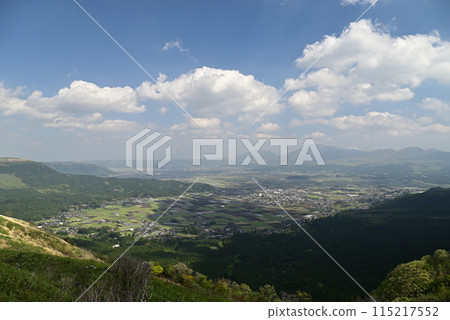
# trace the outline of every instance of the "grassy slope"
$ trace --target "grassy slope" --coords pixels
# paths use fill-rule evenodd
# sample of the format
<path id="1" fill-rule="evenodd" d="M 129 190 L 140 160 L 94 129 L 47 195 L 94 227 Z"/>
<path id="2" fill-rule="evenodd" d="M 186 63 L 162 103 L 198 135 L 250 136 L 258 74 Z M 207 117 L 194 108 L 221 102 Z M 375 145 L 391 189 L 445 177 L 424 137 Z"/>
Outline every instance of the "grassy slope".
<path id="1" fill-rule="evenodd" d="M 61 239 L 45 232 L 44 232 L 24 221 L 0 215 L 0 248 L 25 252 L 36 252 L 72 258 L 79 259 L 94 259 L 94 256 L 89 252 L 72 245 Z"/>
<path id="2" fill-rule="evenodd" d="M 41 230 L 24 221 L 0 215 L 0 301 L 73 301 L 107 268 L 107 264 L 99 260 L 87 251 L 72 245 L 63 240 Z M 151 278 L 149 285 L 151 296 L 150 301 L 229 301 L 229 298 L 220 295 L 212 291 L 199 288 L 188 288 L 163 278 Z"/>
<path id="3" fill-rule="evenodd" d="M 105 264 L 94 260 L 78 259 L 57 256 L 35 252 L 20 252 L 13 250 L 2 249 L 0 252 L 0 301 L 73 301 L 81 293 L 83 289 L 98 277 L 98 273 L 106 267 Z"/>

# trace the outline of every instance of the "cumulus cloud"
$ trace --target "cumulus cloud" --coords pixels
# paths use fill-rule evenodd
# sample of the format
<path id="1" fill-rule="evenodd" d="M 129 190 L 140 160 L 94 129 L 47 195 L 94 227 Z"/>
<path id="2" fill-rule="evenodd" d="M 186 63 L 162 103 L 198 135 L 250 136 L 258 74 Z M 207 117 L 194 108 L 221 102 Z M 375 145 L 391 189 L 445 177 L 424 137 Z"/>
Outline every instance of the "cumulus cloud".
<path id="1" fill-rule="evenodd" d="M 195 118 L 191 121 L 194 122 L 201 128 L 208 128 L 220 126 L 221 122 L 218 118 Z"/>
<path id="2" fill-rule="evenodd" d="M 436 114 L 447 119 L 449 118 L 450 114 L 450 103 L 440 100 L 441 99 L 431 98 L 428 97 L 423 99 L 420 105 L 422 109 L 434 111 Z"/>
<path id="3" fill-rule="evenodd" d="M 379 25 L 374 24 L 369 20 L 362 20 L 352 23 L 348 32 L 330 49 L 329 53 L 323 56 L 316 64 L 316 68 L 329 68 L 338 74 L 345 74 L 374 82 L 392 80 L 389 82 L 414 87 L 418 87 L 427 77 L 450 85 L 450 60 L 449 56 L 450 50 L 450 43 L 441 39 L 438 33 L 409 35 L 398 37 L 392 37 Z M 325 36 L 323 40 L 307 46 L 303 51 L 303 55 L 296 60 L 297 66 L 302 67 L 307 66 L 323 53 L 338 38 L 334 36 Z"/>
<path id="4" fill-rule="evenodd" d="M 139 105 L 137 101 L 137 96 L 134 90 L 130 87 L 99 87 L 95 84 L 83 81 L 73 81 L 70 86 L 60 89 L 56 95 L 51 97 L 44 97 L 42 92 L 37 90 L 33 92 L 25 99 L 21 98 L 23 89 L 18 89 L 14 90 L 6 88 L 0 82 L 0 108 L 4 110 L 5 115 L 21 114 L 40 119 L 51 119 L 69 113 L 82 113 L 95 111 L 104 112 L 110 112 L 133 113 L 142 112 L 146 111 L 145 105 Z"/>
<path id="5" fill-rule="evenodd" d="M 276 123 L 269 122 L 261 124 L 258 128 L 258 131 L 265 132 L 272 132 L 280 130 L 280 126 Z"/>
<path id="6" fill-rule="evenodd" d="M 317 132 L 311 132 L 313 133 L 309 134 L 309 138 L 310 137 L 314 139 L 316 139 L 326 137 L 326 134 L 325 133 L 316 131 Z"/>
<path id="7" fill-rule="evenodd" d="M 146 110 L 145 106 L 137 104 L 137 96 L 134 90 L 130 87 L 99 87 L 95 84 L 83 81 L 74 81 L 69 87 L 60 89 L 56 95 L 52 97 L 44 97 L 42 92 L 37 90 L 31 93 L 28 97 L 24 97 L 23 88 L 18 88 L 14 90 L 6 88 L 0 82 L 0 109 L 5 116 L 18 115 L 24 115 L 33 119 L 44 120 L 44 127 L 60 128 L 85 129 L 93 131 L 107 131 L 112 132 L 129 131 L 139 125 L 134 121 L 103 119 L 102 114 L 97 111 L 128 113 L 142 112 Z"/>
<path id="8" fill-rule="evenodd" d="M 62 128 L 85 128 L 86 125 L 92 123 L 101 121 L 103 117 L 101 113 L 94 113 L 81 117 L 74 117 L 70 116 L 58 117 L 54 119 L 50 122 L 44 124 L 45 127 Z"/>
<path id="9" fill-rule="evenodd" d="M 339 92 L 336 90 L 327 88 L 316 91 L 312 90 L 300 90 L 296 92 L 288 98 L 289 105 L 293 107 L 293 109 L 297 111 L 306 117 L 313 117 L 332 116 L 336 112 L 338 108 L 339 96 Z"/>
<path id="10" fill-rule="evenodd" d="M 236 70 L 225 70 L 205 67 L 195 69 L 193 72 L 183 74 L 171 81 L 166 80 L 161 76 L 157 79 L 161 87 L 173 97 L 182 105 L 192 112 L 194 116 L 205 117 L 219 117 L 237 115 L 241 121 L 253 121 L 256 115 L 260 114 L 274 101 L 278 98 L 278 90 L 255 79 L 253 75 L 245 75 Z M 145 81 L 141 86 L 136 89 L 139 96 L 143 99 L 147 99 L 166 102 L 170 101 L 169 97 L 156 85 Z M 279 112 L 283 106 L 276 104 L 268 112 L 268 114 L 274 114 Z"/>
<path id="11" fill-rule="evenodd" d="M 437 133 L 444 133 L 449 132 L 450 127 L 440 124 L 436 124 L 427 126 L 420 122 L 413 119 L 409 119 L 396 114 L 394 114 L 387 112 L 377 112 L 373 111 L 361 116 L 352 115 L 337 117 L 330 120 L 330 124 L 337 129 L 345 131 L 350 131 L 356 134 L 363 132 L 366 134 L 373 132 L 379 132 L 383 135 L 394 136 L 411 136 L 426 132 Z"/>
<path id="12" fill-rule="evenodd" d="M 413 89 L 418 87 L 426 80 L 435 81 L 442 84 L 450 84 L 450 42 L 442 40 L 437 32 L 393 37 L 380 25 L 375 24 L 368 20 L 362 20 L 352 23 L 347 33 L 337 41 L 337 35 L 327 35 L 320 41 L 305 47 L 302 56 L 296 59 L 297 66 L 301 68 L 307 68 L 331 46 L 330 50 L 318 60 L 314 67 L 315 69 L 293 85 L 291 90 L 296 91 L 288 100 L 290 106 L 304 116 L 332 116 L 340 106 L 346 103 L 357 105 L 367 104 L 375 100 L 396 102 L 410 99 L 414 97 Z M 295 79 L 286 79 L 285 88 L 289 87 Z"/>
<path id="13" fill-rule="evenodd" d="M 432 132 L 438 133 L 441 134 L 446 133 L 450 133 L 450 126 L 448 126 L 440 124 L 435 124 L 428 126 L 427 129 L 428 130 Z"/>
<path id="14" fill-rule="evenodd" d="M 201 133 L 205 135 L 210 134 L 218 134 L 223 132 L 222 123 L 221 119 L 215 118 L 193 118 L 193 119 L 186 117 L 186 121 L 182 123 L 176 124 L 171 126 L 169 130 L 179 135 L 182 134 L 196 134 Z"/>
<path id="15" fill-rule="evenodd" d="M 135 130 L 140 127 L 138 123 L 134 121 L 118 120 L 103 120 L 102 114 L 98 113 L 93 113 L 80 117 L 76 117 L 68 116 L 55 118 L 53 121 L 45 123 L 44 127 L 58 128 L 79 129 L 86 129 L 91 131 L 114 132 L 131 132 Z"/>
<path id="16" fill-rule="evenodd" d="M 20 97 L 23 95 L 23 88 L 18 88 L 14 90 L 13 89 L 5 88 L 3 83 L 0 82 L 0 108 L 5 116 L 15 115 L 16 114 L 27 115 L 33 118 L 44 119 L 50 119 L 54 118 L 58 114 L 54 109 L 47 106 L 43 106 L 40 108 L 34 108 L 26 103 L 28 102 Z"/>
<path id="17" fill-rule="evenodd" d="M 412 120 L 407 119 L 395 114 L 392 114 L 388 112 L 377 112 L 373 111 L 361 116 L 349 115 L 335 118 L 330 121 L 331 125 L 340 130 L 346 130 L 359 131 L 363 129 L 367 131 L 370 130 L 381 130 L 393 136 L 399 135 L 400 131 L 404 135 L 409 135 L 413 133 L 418 129 L 419 125 Z"/>
<path id="18" fill-rule="evenodd" d="M 100 111 L 114 112 L 133 113 L 146 112 L 145 105 L 139 105 L 137 101 L 137 96 L 133 88 L 128 86 L 122 87 L 100 87 L 93 83 L 79 80 L 72 82 L 68 88 L 67 87 L 60 89 L 56 95 L 49 98 L 43 97 L 42 91 L 34 91 L 27 100 L 27 105 L 36 108 L 43 108 L 58 109 L 71 112 L 82 112 L 95 110 Z"/>

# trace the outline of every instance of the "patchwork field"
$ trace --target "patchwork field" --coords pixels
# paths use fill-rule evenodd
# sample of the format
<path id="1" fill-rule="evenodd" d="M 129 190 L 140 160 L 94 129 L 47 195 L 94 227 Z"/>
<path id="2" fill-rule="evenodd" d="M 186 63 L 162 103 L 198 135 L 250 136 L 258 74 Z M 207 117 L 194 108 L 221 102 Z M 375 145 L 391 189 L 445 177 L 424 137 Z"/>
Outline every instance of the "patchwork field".
<path id="1" fill-rule="evenodd" d="M 255 228 L 267 228 L 275 224 L 279 224 L 282 217 L 279 212 L 272 211 L 261 207 L 255 207 L 250 204 L 242 202 L 237 202 L 224 197 L 220 198 L 216 197 L 214 199 L 207 196 L 195 195 L 179 201 L 178 205 L 169 210 L 159 221 L 162 224 L 170 225 L 180 227 L 186 227 L 193 224 L 206 224 L 213 229 L 222 229 L 225 227 L 233 227 L 233 225 L 248 229 Z M 169 200 L 161 201 L 161 209 L 170 205 Z M 164 212 L 159 208 L 158 213 Z"/>
<path id="2" fill-rule="evenodd" d="M 148 226 L 158 219 L 158 229 L 175 232 L 181 235 L 197 234 L 200 229 L 214 233 L 240 229 L 255 229 L 276 227 L 282 221 L 286 221 L 287 217 L 278 209 L 273 209 L 255 206 L 250 203 L 237 201 L 230 198 L 213 196 L 202 194 L 191 194 L 181 199 L 168 210 L 167 209 L 173 202 L 175 198 L 169 197 L 134 200 L 114 205 L 106 205 L 100 208 L 82 210 L 63 213 L 60 216 L 38 222 L 41 227 L 50 228 L 53 232 L 63 234 L 89 234 L 89 230 L 107 227 L 123 235 L 131 234 L 141 227 Z M 300 216 L 309 213 L 298 210 L 294 215 Z M 166 211 L 164 215 L 160 217 Z"/>

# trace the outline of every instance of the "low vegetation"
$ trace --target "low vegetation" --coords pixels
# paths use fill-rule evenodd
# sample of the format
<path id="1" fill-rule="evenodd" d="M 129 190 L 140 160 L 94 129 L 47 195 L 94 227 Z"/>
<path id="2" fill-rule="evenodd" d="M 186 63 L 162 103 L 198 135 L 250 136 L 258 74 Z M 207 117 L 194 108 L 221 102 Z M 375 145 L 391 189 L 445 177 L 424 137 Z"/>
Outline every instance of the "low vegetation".
<path id="1" fill-rule="evenodd" d="M 79 248 L 57 237 L 42 231 L 24 221 L 0 215 L 0 248 L 14 250 L 22 252 L 36 252 L 79 259 L 94 259 L 94 255 L 87 251 Z"/>

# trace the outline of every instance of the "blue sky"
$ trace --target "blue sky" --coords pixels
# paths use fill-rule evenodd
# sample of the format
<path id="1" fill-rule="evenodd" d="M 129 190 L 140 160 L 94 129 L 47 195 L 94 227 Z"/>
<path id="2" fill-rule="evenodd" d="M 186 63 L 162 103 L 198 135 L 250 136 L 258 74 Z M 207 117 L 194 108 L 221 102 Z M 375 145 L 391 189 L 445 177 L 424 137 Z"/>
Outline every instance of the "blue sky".
<path id="1" fill-rule="evenodd" d="M 363 150 L 417 146 L 450 151 L 450 24 L 448 18 L 450 3 L 444 0 L 379 0 L 359 22 L 351 23 L 371 5 L 369 0 L 330 0 L 180 1 L 115 1 L 79 0 L 80 4 L 123 46 L 196 121 L 199 126 L 164 94 L 140 68 L 71 0 L 33 1 L 5 1 L 0 2 L 0 39 L 1 43 L 0 78 L 0 145 L 3 156 L 25 157 L 35 160 L 72 160 L 123 159 L 126 139 L 146 126 L 179 139 L 179 144 L 187 147 L 190 137 L 281 137 L 314 138 L 316 143 Z M 290 90 L 262 116 L 258 118 L 290 85 Z M 317 62 L 298 82 L 293 81 L 319 57 Z M 342 31 L 348 27 L 348 31 L 339 39 Z"/>

